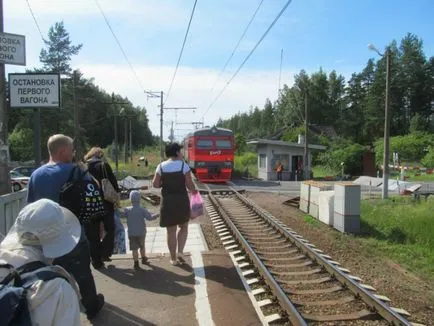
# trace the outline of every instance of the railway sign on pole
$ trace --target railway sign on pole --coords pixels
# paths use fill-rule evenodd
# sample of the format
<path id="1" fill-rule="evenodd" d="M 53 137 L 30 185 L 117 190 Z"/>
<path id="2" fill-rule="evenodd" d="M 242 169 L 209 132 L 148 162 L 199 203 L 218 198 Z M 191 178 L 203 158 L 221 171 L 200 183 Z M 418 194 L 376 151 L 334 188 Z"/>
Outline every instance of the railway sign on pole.
<path id="1" fill-rule="evenodd" d="M 17 65 L 21 65 L 25 66 L 26 64 L 25 38 L 25 36 L 21 35 L 6 33 L 0 33 L 0 63 L 7 64 Z"/>
<path id="2" fill-rule="evenodd" d="M 24 74 L 12 73 L 9 74 L 10 106 L 12 108 L 59 108 L 60 104 L 60 74 L 50 73 L 26 73 Z"/>

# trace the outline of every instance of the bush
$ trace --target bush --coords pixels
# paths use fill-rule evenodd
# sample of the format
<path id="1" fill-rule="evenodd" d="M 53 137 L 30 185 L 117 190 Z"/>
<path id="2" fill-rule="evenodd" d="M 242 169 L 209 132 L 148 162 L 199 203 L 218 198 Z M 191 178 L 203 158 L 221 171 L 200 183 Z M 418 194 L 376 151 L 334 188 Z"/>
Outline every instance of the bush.
<path id="1" fill-rule="evenodd" d="M 390 153 L 397 152 L 401 161 L 416 162 L 420 161 L 425 155 L 426 150 L 429 146 L 434 144 L 434 135 L 423 133 L 414 133 L 403 136 L 396 136 L 390 138 Z M 376 159 L 377 163 L 381 164 L 383 157 L 383 139 L 381 139 L 376 141 L 375 145 Z"/>
<path id="2" fill-rule="evenodd" d="M 33 131 L 28 128 L 14 128 L 13 132 L 9 135 L 9 139 L 11 159 L 15 161 L 27 161 L 32 160 L 34 155 L 33 142 Z"/>
<path id="3" fill-rule="evenodd" d="M 236 155 L 234 159 L 234 176 L 237 177 L 244 176 L 244 175 L 246 168 L 248 169 L 249 173 L 249 175 L 257 177 L 256 176 L 258 175 L 258 171 L 257 154 L 253 152 L 247 152 L 241 155 Z"/>
<path id="4" fill-rule="evenodd" d="M 346 141 L 344 142 L 338 142 L 333 145 L 327 152 L 320 154 L 318 160 L 326 167 L 337 174 L 340 174 L 342 168 L 341 163 L 344 162 L 344 173 L 352 175 L 360 175 L 363 169 L 363 161 L 362 159 L 365 149 L 362 145 Z"/>
<path id="5" fill-rule="evenodd" d="M 434 168 L 434 146 L 431 146 L 429 149 L 429 150 L 425 157 L 423 158 L 421 162 L 424 167 L 430 168 Z"/>

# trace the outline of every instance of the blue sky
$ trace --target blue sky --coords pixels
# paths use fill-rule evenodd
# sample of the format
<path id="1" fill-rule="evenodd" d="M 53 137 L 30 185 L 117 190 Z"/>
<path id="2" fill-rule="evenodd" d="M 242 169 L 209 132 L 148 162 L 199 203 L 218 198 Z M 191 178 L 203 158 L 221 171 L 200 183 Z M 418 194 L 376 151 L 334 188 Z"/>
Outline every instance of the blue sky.
<path id="1" fill-rule="evenodd" d="M 312 72 L 322 66 L 328 72 L 334 69 L 348 78 L 352 72 L 360 71 L 368 59 L 375 55 L 365 47 L 370 41 L 380 49 L 393 39 L 399 40 L 409 32 L 419 35 L 424 41 L 426 56 L 434 55 L 434 1 L 426 0 L 405 1 L 342 0 L 294 0 L 260 46 L 222 96 L 204 117 L 207 124 L 215 123 L 219 116 L 228 117 L 236 112 L 248 110 L 251 105 L 262 107 L 267 97 L 275 100 L 278 88 L 280 52 L 284 48 L 282 82 L 291 84 L 295 73 L 302 69 Z M 179 122 L 200 120 L 212 100 L 222 88 L 286 2 L 286 0 L 265 0 L 250 29 L 216 88 L 210 92 L 220 70 L 234 47 L 260 0 L 198 0 L 195 14 L 183 56 L 173 89 L 167 102 L 167 106 L 193 106 L 198 108 L 196 112 L 180 111 L 177 117 L 170 111 L 166 116 L 166 124 L 175 119 Z M 176 63 L 194 0 L 98 0 L 101 5 L 138 75 L 142 84 L 146 89 L 167 91 Z M 83 51 L 73 59 L 73 67 L 79 69 L 88 77 L 94 77 L 96 83 L 109 92 L 114 91 L 127 96 L 137 105 L 146 106 L 149 112 L 152 132 L 158 134 L 157 100 L 147 100 L 99 12 L 94 0 L 29 0 L 42 31 L 46 36 L 49 26 L 62 19 L 74 43 L 83 43 Z M 4 0 L 5 32 L 27 35 L 27 67 L 39 66 L 38 58 L 42 43 L 25 0 Z M 24 69 L 18 66 L 7 66 L 7 72 L 18 72 Z M 177 131 L 181 137 L 185 131 Z"/>

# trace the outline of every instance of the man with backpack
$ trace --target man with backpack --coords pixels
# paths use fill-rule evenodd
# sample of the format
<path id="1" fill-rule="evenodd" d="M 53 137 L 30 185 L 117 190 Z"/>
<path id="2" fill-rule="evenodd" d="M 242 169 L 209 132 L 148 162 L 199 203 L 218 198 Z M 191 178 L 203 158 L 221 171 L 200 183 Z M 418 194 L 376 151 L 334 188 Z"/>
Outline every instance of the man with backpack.
<path id="1" fill-rule="evenodd" d="M 90 215 L 90 210 L 98 210 L 98 207 L 86 206 L 84 195 L 88 194 L 92 195 L 97 192 L 77 191 L 77 185 L 80 186 L 80 182 L 84 184 L 84 177 L 88 181 L 92 178 L 83 171 L 76 165 L 72 163 L 74 156 L 73 140 L 70 137 L 60 134 L 49 137 L 47 145 L 51 160 L 45 165 L 40 167 L 32 173 L 28 186 L 28 196 L 27 201 L 30 203 L 38 200 L 44 198 L 50 199 L 69 209 L 75 214 L 82 225 L 86 222 Z M 85 232 L 81 232 L 80 240 L 78 244 L 72 251 L 61 257 L 55 259 L 54 264 L 61 266 L 73 275 L 79 286 L 83 305 L 85 308 L 88 319 L 95 317 L 102 308 L 104 304 L 104 295 L 96 293 L 96 288 L 90 265 L 89 243 L 86 237 Z M 71 181 L 72 177 L 78 177 L 79 184 Z M 95 188 L 91 183 L 86 185 Z M 90 201 L 97 200 L 94 196 Z"/>
<path id="2" fill-rule="evenodd" d="M 79 241 L 81 232 L 80 224 L 72 212 L 47 199 L 42 199 L 24 207 L 20 212 L 13 226 L 0 244 L 0 307 L 1 325 L 51 325 L 55 326 L 74 325 L 80 325 L 80 314 L 79 293 L 74 279 L 62 268 L 58 266 L 50 266 L 53 259 L 64 255 L 73 250 Z"/>

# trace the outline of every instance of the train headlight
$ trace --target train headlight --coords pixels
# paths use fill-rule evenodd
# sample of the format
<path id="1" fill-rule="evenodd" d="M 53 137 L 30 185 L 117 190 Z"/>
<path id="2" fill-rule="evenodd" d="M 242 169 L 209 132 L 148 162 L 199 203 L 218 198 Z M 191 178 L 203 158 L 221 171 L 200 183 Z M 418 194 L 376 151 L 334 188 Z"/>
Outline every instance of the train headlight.
<path id="1" fill-rule="evenodd" d="M 197 162 L 196 166 L 197 164 L 197 167 L 205 167 L 206 165 L 206 163 L 204 162 Z"/>
<path id="2" fill-rule="evenodd" d="M 224 162 L 224 166 L 227 167 L 232 167 L 232 162 Z"/>

